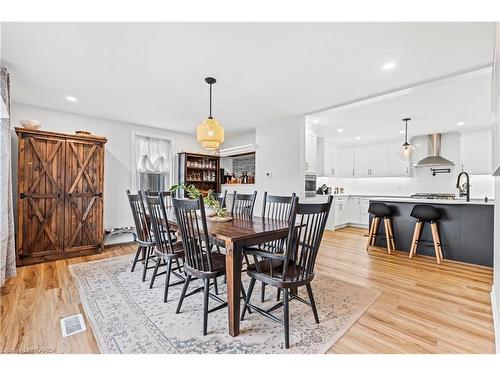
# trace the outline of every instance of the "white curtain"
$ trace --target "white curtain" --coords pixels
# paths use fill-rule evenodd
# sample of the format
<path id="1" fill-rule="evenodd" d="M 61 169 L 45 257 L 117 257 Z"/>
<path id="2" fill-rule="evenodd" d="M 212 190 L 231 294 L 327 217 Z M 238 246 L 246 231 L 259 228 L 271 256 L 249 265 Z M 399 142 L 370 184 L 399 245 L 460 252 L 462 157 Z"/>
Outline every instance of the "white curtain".
<path id="1" fill-rule="evenodd" d="M 6 68 L 0 67 L 0 171 L 0 286 L 4 284 L 5 280 L 16 275 L 14 232 L 14 223 L 12 197 L 12 181 L 11 158 L 11 131 L 9 115 L 10 103 L 8 74 Z"/>
<path id="2" fill-rule="evenodd" d="M 170 173 L 171 155 L 171 146 L 170 141 L 162 139 L 140 136 L 136 136 L 136 144 L 137 170 L 138 172 L 161 173 Z"/>

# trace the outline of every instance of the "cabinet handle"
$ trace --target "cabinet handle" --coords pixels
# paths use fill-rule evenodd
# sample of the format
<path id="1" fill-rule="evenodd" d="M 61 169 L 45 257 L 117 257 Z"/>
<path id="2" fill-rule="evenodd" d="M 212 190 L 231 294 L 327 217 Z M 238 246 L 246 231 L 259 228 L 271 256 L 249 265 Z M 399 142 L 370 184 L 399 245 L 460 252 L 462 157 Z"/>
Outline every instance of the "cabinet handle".
<path id="1" fill-rule="evenodd" d="M 354 168 L 352 171 L 352 175 L 354 176 Z"/>
<path id="2" fill-rule="evenodd" d="M 335 175 L 335 170 L 336 169 L 332 168 L 332 175 Z"/>
<path id="3" fill-rule="evenodd" d="M 408 175 L 409 171 L 408 165 L 407 167 L 406 165 L 406 170 L 405 174 Z"/>

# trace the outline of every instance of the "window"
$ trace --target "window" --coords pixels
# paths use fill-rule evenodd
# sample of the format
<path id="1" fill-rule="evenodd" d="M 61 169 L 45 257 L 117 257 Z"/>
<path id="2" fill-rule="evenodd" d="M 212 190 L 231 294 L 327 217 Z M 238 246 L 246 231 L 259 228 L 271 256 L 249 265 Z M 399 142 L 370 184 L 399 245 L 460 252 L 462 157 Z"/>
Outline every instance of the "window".
<path id="1" fill-rule="evenodd" d="M 136 187 L 140 190 L 162 191 L 166 190 L 170 187 L 172 175 L 172 160 L 171 141 L 165 139 L 136 135 L 135 140 L 136 170 Z"/>

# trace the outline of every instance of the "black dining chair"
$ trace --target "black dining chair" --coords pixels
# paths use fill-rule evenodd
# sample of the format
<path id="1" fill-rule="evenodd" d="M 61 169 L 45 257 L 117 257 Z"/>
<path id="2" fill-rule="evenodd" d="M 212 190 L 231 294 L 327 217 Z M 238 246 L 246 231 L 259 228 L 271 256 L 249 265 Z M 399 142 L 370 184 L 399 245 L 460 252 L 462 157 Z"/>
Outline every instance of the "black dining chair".
<path id="1" fill-rule="evenodd" d="M 261 217 L 267 219 L 285 221 L 289 221 L 292 213 L 292 203 L 296 194 L 293 192 L 291 196 L 284 196 L 268 195 L 267 191 L 264 192 L 262 211 Z M 285 243 L 285 239 L 281 239 L 258 245 L 258 248 L 271 252 L 279 253 L 283 252 L 283 247 Z M 262 281 L 261 288 L 261 302 L 265 302 L 265 288 L 266 284 Z M 277 289 L 277 300 L 280 300 L 280 289 Z M 248 259 L 246 259 L 247 265 L 248 263 Z"/>
<path id="2" fill-rule="evenodd" d="M 218 252 L 212 251 L 213 246 L 210 242 L 208 231 L 204 205 L 202 196 L 198 200 L 179 199 L 173 198 L 173 204 L 184 247 L 185 257 L 184 270 L 187 274 L 176 311 L 176 314 L 180 312 L 185 297 L 190 296 L 196 293 L 203 291 L 204 298 L 203 311 L 203 335 L 207 335 L 208 314 L 218 310 L 227 306 L 227 302 L 224 301 L 215 294 L 210 293 L 210 281 L 213 280 L 215 285 L 216 278 L 225 274 L 225 255 Z M 204 286 L 198 288 L 188 293 L 187 290 L 193 277 L 203 280 Z M 209 310 L 209 297 L 220 303 L 219 305 Z"/>
<path id="3" fill-rule="evenodd" d="M 211 195 L 218 201 L 221 208 L 227 207 L 226 206 L 227 189 L 223 192 L 212 192 Z"/>
<path id="4" fill-rule="evenodd" d="M 147 205 L 153 234 L 155 243 L 154 254 L 155 265 L 149 288 L 153 288 L 156 277 L 165 274 L 166 276 L 164 288 L 164 302 L 167 302 L 169 287 L 181 284 L 185 282 L 185 276 L 180 272 L 182 269 L 181 260 L 183 263 L 184 257 L 184 249 L 181 241 L 176 241 L 176 238 L 172 236 L 168 222 L 164 196 L 169 197 L 170 195 L 161 193 L 156 195 L 150 195 L 146 194 L 145 198 Z M 172 274 L 177 277 L 180 281 L 170 283 L 170 278 Z M 161 264 L 166 265 L 166 270 L 160 273 L 157 272 Z"/>
<path id="5" fill-rule="evenodd" d="M 154 248 L 155 244 L 151 234 L 150 226 L 148 221 L 143 199 L 142 194 L 140 191 L 136 194 L 131 194 L 129 189 L 126 191 L 135 225 L 135 232 L 134 241 L 138 246 L 131 269 L 131 273 L 135 270 L 136 264 L 140 261 L 144 263 L 142 281 L 145 281 L 147 270 L 149 269 L 148 264 L 152 249 Z M 141 258 L 138 257 L 142 254 Z"/>
<path id="6" fill-rule="evenodd" d="M 236 215 L 241 216 L 253 216 L 253 212 L 255 204 L 256 197 L 257 195 L 257 191 L 254 191 L 253 194 L 238 194 L 235 190 L 233 194 L 233 199 L 231 211 L 231 217 Z"/>
<path id="7" fill-rule="evenodd" d="M 289 302 L 295 300 L 304 303 L 312 308 L 315 321 L 320 323 L 311 285 L 315 275 L 314 270 L 316 259 L 332 202 L 333 198 L 330 194 L 326 203 L 310 204 L 298 204 L 298 197 L 293 199 L 290 218 L 290 226 L 283 253 L 277 253 L 260 249 L 256 250 L 248 250 L 246 253 L 263 259 L 248 266 L 247 271 L 250 281 L 241 316 L 242 321 L 249 307 L 284 326 L 285 340 L 285 348 L 289 349 Z M 250 301 L 254 286 L 257 280 L 261 281 L 274 287 L 281 289 L 283 293 L 283 300 L 266 310 L 254 305 Z M 309 302 L 298 296 L 296 290 L 301 286 L 306 286 Z M 283 320 L 272 314 L 272 311 L 283 306 Z"/>

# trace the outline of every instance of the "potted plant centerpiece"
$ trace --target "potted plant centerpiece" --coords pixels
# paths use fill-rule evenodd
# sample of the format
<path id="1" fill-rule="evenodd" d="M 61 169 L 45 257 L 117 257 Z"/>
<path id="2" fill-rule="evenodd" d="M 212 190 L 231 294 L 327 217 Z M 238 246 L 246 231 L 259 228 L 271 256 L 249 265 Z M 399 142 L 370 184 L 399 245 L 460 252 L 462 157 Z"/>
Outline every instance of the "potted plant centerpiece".
<path id="1" fill-rule="evenodd" d="M 199 199 L 200 196 L 203 196 L 203 200 L 205 207 L 205 213 L 207 217 L 211 217 L 215 216 L 220 217 L 227 217 L 227 212 L 225 208 L 220 207 L 219 201 L 212 195 L 213 191 L 214 190 L 210 190 L 204 193 L 197 188 L 191 184 L 182 183 L 171 186 L 170 191 L 175 192 L 179 190 L 184 190 L 187 194 L 190 199 Z"/>

